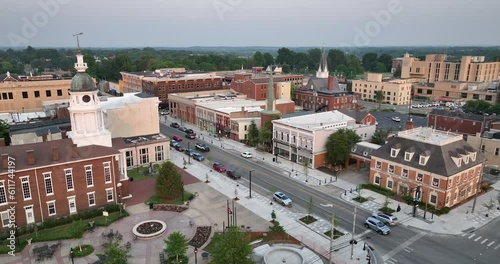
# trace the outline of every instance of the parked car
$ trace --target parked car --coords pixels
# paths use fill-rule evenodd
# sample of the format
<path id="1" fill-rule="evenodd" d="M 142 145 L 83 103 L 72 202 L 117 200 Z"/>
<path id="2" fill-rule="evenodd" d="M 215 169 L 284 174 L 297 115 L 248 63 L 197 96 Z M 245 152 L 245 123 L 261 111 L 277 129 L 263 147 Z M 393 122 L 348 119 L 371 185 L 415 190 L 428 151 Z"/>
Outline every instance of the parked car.
<path id="1" fill-rule="evenodd" d="M 236 180 L 241 178 L 241 177 L 235 170 L 231 169 L 230 169 L 226 171 L 227 176 Z"/>
<path id="2" fill-rule="evenodd" d="M 189 156 L 192 156 L 194 152 L 194 150 L 190 149 L 185 149 L 184 153 Z"/>
<path id="3" fill-rule="evenodd" d="M 197 160 L 198 161 L 204 161 L 205 159 L 205 157 L 199 153 L 195 152 L 192 154 L 193 159 Z"/>
<path id="4" fill-rule="evenodd" d="M 400 122 L 402 120 L 398 117 L 392 117 L 392 120 L 396 122 Z"/>
<path id="5" fill-rule="evenodd" d="M 187 128 L 183 126 L 181 127 L 178 128 L 178 129 L 183 132 L 186 132 Z"/>
<path id="6" fill-rule="evenodd" d="M 213 169 L 219 172 L 226 172 L 226 168 L 219 162 L 214 162 L 213 167 Z"/>
<path id="7" fill-rule="evenodd" d="M 195 146 L 196 149 L 204 152 L 209 152 L 210 150 L 210 148 L 205 144 L 197 143 Z"/>
<path id="8" fill-rule="evenodd" d="M 177 141 L 173 140 L 172 141 L 171 139 L 170 144 L 171 147 L 175 147 L 178 143 Z"/>
<path id="9" fill-rule="evenodd" d="M 397 217 L 392 215 L 392 214 L 380 212 L 376 212 L 372 214 L 372 216 L 382 222 L 387 225 L 392 225 L 392 226 L 396 225 Z"/>
<path id="10" fill-rule="evenodd" d="M 170 114 L 169 110 L 162 110 L 161 112 L 160 110 L 160 115 L 169 115 Z"/>
<path id="11" fill-rule="evenodd" d="M 242 157 L 247 158 L 252 158 L 252 153 L 250 152 L 242 152 L 241 155 Z"/>
<path id="12" fill-rule="evenodd" d="M 273 200 L 283 205 L 284 206 L 290 206 L 292 205 L 292 201 L 288 196 L 281 192 L 275 192 L 273 196 Z"/>
<path id="13" fill-rule="evenodd" d="M 385 235 L 389 234 L 391 232 L 390 228 L 380 221 L 373 217 L 368 217 L 365 221 L 365 227 L 370 228 L 382 235 L 382 234 Z"/>
<path id="14" fill-rule="evenodd" d="M 179 123 L 173 122 L 169 125 L 174 128 L 178 128 L 181 126 L 178 124 Z"/>
<path id="15" fill-rule="evenodd" d="M 177 144 L 175 147 L 176 150 L 180 152 L 184 152 L 185 150 L 182 146 L 181 144 Z"/>
<path id="16" fill-rule="evenodd" d="M 191 134 L 187 133 L 186 133 L 185 137 L 189 139 L 195 139 L 196 138 L 196 134 L 192 133 Z"/>
<path id="17" fill-rule="evenodd" d="M 195 134 L 193 130 L 191 129 L 187 129 L 183 132 L 190 134 Z"/>
<path id="18" fill-rule="evenodd" d="M 178 142 L 181 142 L 182 140 L 182 138 L 178 136 L 173 136 L 172 139 Z"/>

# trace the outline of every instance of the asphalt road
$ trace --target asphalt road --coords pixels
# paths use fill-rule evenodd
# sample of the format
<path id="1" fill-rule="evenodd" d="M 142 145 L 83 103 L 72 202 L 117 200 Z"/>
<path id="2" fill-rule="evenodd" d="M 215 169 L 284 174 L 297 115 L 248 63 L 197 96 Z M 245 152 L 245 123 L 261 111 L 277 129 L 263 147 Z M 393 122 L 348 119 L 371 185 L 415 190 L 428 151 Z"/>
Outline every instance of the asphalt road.
<path id="1" fill-rule="evenodd" d="M 248 180 L 249 170 L 253 169 L 252 176 L 252 190 L 258 192 L 263 195 L 269 195 L 270 191 L 275 188 L 284 192 L 293 200 L 293 206 L 292 210 L 296 211 L 307 212 L 310 197 L 313 197 L 314 204 L 313 213 L 318 216 L 324 219 L 331 219 L 333 214 L 341 220 L 339 226 L 345 230 L 352 230 L 354 206 L 340 199 L 317 188 L 312 187 L 288 178 L 288 173 L 275 167 L 254 159 L 244 159 L 237 153 L 230 150 L 224 150 L 209 144 L 211 148 L 210 152 L 203 154 L 213 161 L 219 161 L 231 168 L 237 168 L 241 175 L 240 184 L 248 186 L 249 182 Z M 419 233 L 402 226 L 397 226 L 392 228 L 392 233 L 386 237 L 369 230 L 364 227 L 364 221 L 370 213 L 358 208 L 355 223 L 355 234 L 360 236 L 374 248 L 377 255 L 382 256 L 392 251 L 396 253 L 394 249 L 404 250 L 398 246 L 415 237 Z M 171 137 L 174 135 L 182 136 L 183 132 L 162 124 L 160 127 L 162 133 Z M 193 140 L 184 139 L 182 145 L 187 148 L 187 141 L 191 142 L 191 149 L 198 142 L 206 143 L 197 139 Z M 335 248 L 350 246 L 347 244 L 340 245 L 336 243 Z M 332 204 L 332 207 L 325 207 L 320 205 Z"/>

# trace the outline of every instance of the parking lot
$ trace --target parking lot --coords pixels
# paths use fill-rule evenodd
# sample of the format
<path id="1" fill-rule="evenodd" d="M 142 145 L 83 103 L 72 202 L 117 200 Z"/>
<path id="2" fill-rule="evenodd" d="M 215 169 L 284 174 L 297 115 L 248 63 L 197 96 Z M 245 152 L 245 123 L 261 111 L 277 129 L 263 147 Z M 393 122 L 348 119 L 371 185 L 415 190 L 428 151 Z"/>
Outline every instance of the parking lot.
<path id="1" fill-rule="evenodd" d="M 390 129 L 394 132 L 404 130 L 406 122 L 410 119 L 408 113 L 404 114 L 399 112 L 389 112 L 380 111 L 376 112 L 370 112 L 376 119 L 378 124 L 376 129 Z M 427 127 L 427 118 L 422 116 L 418 116 L 412 115 L 411 118 L 414 124 L 414 127 Z M 401 121 L 397 122 L 392 120 L 393 117 L 399 117 Z"/>

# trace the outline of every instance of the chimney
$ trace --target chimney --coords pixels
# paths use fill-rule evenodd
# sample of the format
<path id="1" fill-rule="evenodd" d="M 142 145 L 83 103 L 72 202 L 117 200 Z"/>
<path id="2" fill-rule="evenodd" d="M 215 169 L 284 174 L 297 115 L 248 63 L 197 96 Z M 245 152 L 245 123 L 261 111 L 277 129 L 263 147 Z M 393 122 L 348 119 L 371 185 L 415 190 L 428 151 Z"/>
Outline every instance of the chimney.
<path id="1" fill-rule="evenodd" d="M 34 165 L 35 163 L 35 159 L 34 150 L 27 150 L 26 152 L 26 156 L 28 165 Z"/>
<path id="2" fill-rule="evenodd" d="M 328 79 L 328 86 L 327 88 L 328 90 L 332 90 L 334 86 L 333 84 L 334 82 L 334 78 L 336 77 L 332 76 L 329 76 Z"/>
<path id="3" fill-rule="evenodd" d="M 410 130 L 414 128 L 414 124 L 412 120 L 412 118 L 410 118 L 410 120 L 406 122 L 405 126 L 405 130 Z"/>
<path id="4" fill-rule="evenodd" d="M 7 154 L 1 154 L 2 164 L 2 169 L 6 169 L 4 170 L 8 169 L 8 167 L 9 155 Z"/>
<path id="5" fill-rule="evenodd" d="M 59 159 L 59 154 L 58 147 L 53 147 L 52 149 L 52 153 L 53 161 L 58 161 Z"/>
<path id="6" fill-rule="evenodd" d="M 77 146 L 78 145 L 74 144 L 72 146 L 72 158 L 78 158 L 78 151 Z"/>

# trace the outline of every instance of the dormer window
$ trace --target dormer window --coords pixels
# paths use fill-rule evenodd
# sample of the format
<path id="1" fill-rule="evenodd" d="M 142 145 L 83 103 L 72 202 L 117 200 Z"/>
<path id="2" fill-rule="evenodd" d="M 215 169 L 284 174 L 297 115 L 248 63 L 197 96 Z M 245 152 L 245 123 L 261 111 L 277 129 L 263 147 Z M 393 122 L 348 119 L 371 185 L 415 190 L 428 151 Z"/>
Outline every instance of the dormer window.
<path id="1" fill-rule="evenodd" d="M 469 156 L 465 156 L 464 159 L 465 164 L 468 164 L 469 162 Z"/>
<path id="2" fill-rule="evenodd" d="M 398 154 L 399 150 L 400 149 L 392 148 L 391 149 L 391 157 L 395 158 Z"/>
<path id="3" fill-rule="evenodd" d="M 366 151 L 364 151 L 363 154 L 363 156 L 368 156 L 368 152 Z"/>
<path id="4" fill-rule="evenodd" d="M 477 157 L 476 152 L 474 152 L 470 154 L 471 160 L 474 162 L 476 159 L 476 155 Z"/>
<path id="5" fill-rule="evenodd" d="M 425 166 L 429 158 L 429 156 L 425 156 L 421 155 L 419 159 L 419 165 L 423 165 Z"/>

